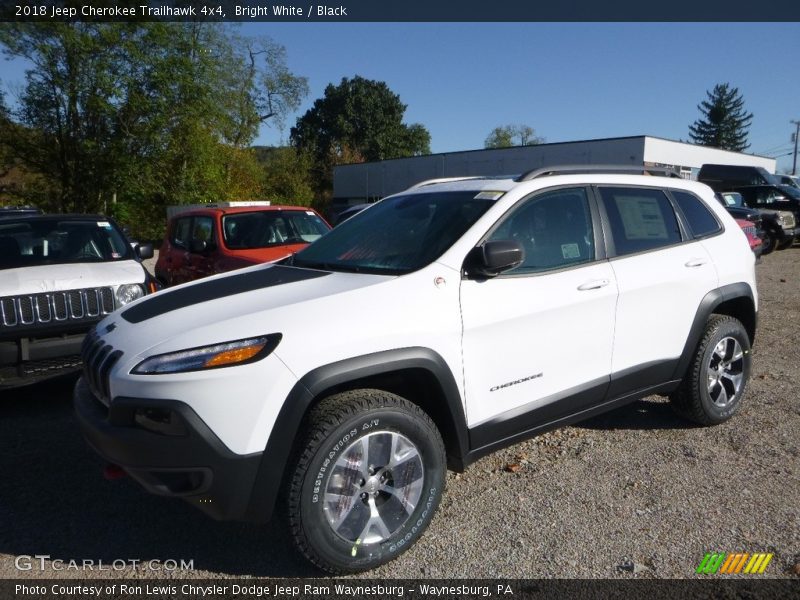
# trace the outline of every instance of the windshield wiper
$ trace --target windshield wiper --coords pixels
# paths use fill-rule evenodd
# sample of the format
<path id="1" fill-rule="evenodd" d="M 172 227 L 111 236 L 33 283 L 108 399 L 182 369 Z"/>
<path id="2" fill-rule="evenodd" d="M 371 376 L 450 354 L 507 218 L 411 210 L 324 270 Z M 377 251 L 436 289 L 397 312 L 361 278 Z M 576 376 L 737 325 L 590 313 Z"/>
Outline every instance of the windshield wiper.
<path id="1" fill-rule="evenodd" d="M 330 263 L 331 262 L 314 261 L 310 261 L 299 259 L 294 259 L 291 264 L 296 267 L 305 268 L 328 271 L 360 272 L 360 268 L 353 266 Z"/>
<path id="2" fill-rule="evenodd" d="M 290 262 L 283 263 L 290 266 L 335 272 L 340 272 L 397 276 L 410 272 L 410 269 L 400 268 L 377 267 L 342 263 L 336 263 L 321 261 L 310 261 L 293 257 Z"/>

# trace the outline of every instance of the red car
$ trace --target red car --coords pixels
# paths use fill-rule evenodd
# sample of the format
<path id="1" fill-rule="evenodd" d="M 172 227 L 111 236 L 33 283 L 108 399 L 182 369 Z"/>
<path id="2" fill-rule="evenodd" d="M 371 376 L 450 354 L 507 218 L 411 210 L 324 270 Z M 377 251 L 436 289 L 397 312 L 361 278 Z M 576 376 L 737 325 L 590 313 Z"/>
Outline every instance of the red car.
<path id="1" fill-rule="evenodd" d="M 758 256 L 761 254 L 762 246 L 762 241 L 757 234 L 756 226 L 750 221 L 739 219 L 734 219 L 744 232 L 750 245 L 751 250 Z"/>
<path id="2" fill-rule="evenodd" d="M 164 285 L 174 285 L 214 274 L 267 262 L 278 261 L 307 246 L 330 230 L 329 224 L 314 210 L 302 207 L 269 205 L 219 208 L 195 208 L 175 215 L 169 220 L 165 239 L 160 249 L 155 269 L 156 278 Z"/>

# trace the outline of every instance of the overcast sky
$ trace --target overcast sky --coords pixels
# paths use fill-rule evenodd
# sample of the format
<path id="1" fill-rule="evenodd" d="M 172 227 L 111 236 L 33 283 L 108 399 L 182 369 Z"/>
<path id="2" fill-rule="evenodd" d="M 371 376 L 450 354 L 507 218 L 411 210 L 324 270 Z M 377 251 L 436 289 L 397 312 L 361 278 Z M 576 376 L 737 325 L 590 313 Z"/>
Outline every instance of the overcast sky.
<path id="1" fill-rule="evenodd" d="M 740 89 L 747 109 L 754 113 L 749 152 L 778 158 L 778 168 L 791 168 L 791 120 L 800 120 L 800 23 L 775 24 L 575 24 L 291 23 L 251 23 L 241 26 L 241 34 L 271 37 L 286 47 L 290 69 L 309 78 L 311 91 L 297 115 L 304 113 L 323 92 L 326 85 L 354 75 L 385 81 L 407 106 L 406 122 L 420 122 L 431 132 L 433 153 L 481 148 L 493 127 L 514 122 L 530 125 L 549 142 L 644 134 L 687 141 L 689 124 L 700 116 L 697 105 L 715 84 L 727 82 Z M 0 77 L 6 86 L 19 86 L 24 78 L 22 64 L 3 62 Z M 256 143 L 274 145 L 288 139 L 288 130 L 264 127 Z"/>

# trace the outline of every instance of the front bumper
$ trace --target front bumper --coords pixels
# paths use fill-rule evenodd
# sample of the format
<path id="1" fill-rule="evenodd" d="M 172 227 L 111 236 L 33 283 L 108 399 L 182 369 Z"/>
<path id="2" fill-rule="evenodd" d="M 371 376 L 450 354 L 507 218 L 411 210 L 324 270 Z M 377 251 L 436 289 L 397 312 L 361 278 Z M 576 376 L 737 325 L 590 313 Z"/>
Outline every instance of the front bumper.
<path id="1" fill-rule="evenodd" d="M 782 230 L 782 234 L 779 238 L 778 242 L 783 243 L 789 240 L 790 238 L 795 239 L 800 237 L 800 226 L 795 228 L 785 228 Z"/>
<path id="2" fill-rule="evenodd" d="M 71 333 L 57 337 L 29 338 L 24 336 L 14 339 L 0 340 L 0 389 L 19 387 L 74 372 L 81 368 L 80 347 L 86 333 Z"/>
<path id="3" fill-rule="evenodd" d="M 90 446 L 105 459 L 121 467 L 151 493 L 183 498 L 217 520 L 238 520 L 246 518 L 263 453 L 238 455 L 230 451 L 187 404 L 174 400 L 160 400 L 117 397 L 107 407 L 95 397 L 82 377 L 76 384 L 73 396 L 76 415 L 83 434 Z"/>

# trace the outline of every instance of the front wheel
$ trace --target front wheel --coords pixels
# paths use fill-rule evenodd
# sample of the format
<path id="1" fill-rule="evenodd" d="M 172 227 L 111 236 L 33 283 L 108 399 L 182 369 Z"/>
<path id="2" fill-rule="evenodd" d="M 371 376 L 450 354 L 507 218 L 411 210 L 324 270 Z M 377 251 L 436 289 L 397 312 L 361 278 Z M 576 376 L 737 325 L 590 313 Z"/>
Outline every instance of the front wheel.
<path id="1" fill-rule="evenodd" d="M 762 256 L 769 254 L 774 251 L 777 243 L 777 237 L 775 233 L 771 231 L 765 231 L 764 235 L 762 239 Z"/>
<path id="2" fill-rule="evenodd" d="M 364 571 L 392 560 L 412 545 L 428 526 L 438 506 L 444 487 L 446 468 L 444 446 L 436 426 L 423 410 L 403 398 L 384 391 L 365 389 L 340 393 L 324 400 L 312 410 L 307 419 L 305 437 L 298 445 L 285 495 L 285 502 L 291 537 L 302 554 L 321 569 L 336 574 Z"/>
<path id="3" fill-rule="evenodd" d="M 710 317 L 703 336 L 697 347 L 680 387 L 670 397 L 674 407 L 680 415 L 702 425 L 711 425 L 721 423 L 732 417 L 739 407 L 751 369 L 751 351 L 749 337 L 741 322 L 730 316 L 714 314 Z"/>

